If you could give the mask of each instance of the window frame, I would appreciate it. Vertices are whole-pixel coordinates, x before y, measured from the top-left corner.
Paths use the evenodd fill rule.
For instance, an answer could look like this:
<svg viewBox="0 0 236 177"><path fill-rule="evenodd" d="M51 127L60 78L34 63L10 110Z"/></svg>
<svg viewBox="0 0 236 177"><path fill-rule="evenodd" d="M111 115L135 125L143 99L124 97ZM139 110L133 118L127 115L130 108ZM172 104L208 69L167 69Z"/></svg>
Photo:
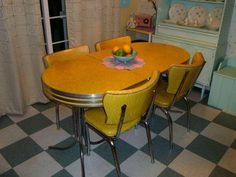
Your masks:
<svg viewBox="0 0 236 177"><path fill-rule="evenodd" d="M45 42L47 53L49 54L54 52L53 45L64 43L65 47L65 48L69 48L69 43L67 31L67 18L66 13L62 15L50 17L49 10L48 0L40 0L41 2L42 18L45 38ZM52 38L51 25L50 21L55 19L62 19L63 21L63 30L64 40L60 40L60 41L53 42ZM65 3L66 2L62 3L63 9L65 9ZM61 0L64 1L66 0Z"/></svg>

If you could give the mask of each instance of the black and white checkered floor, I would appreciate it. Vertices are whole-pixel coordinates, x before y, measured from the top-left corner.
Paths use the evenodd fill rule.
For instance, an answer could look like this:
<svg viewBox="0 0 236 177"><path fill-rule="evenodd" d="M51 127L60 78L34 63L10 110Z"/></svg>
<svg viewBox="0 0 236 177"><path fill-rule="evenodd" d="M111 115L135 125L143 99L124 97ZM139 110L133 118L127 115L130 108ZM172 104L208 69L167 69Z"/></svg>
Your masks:
<svg viewBox="0 0 236 177"><path fill-rule="evenodd" d="M157 110L150 120L155 156L155 164L150 163L150 158L148 154L146 136L144 128L140 126L122 135L121 140L117 141L118 154L121 165L122 175L125 177L197 177L236 177L236 117L206 105L207 99L198 102L193 98L198 96L198 92L191 94L191 131L187 132L185 126L185 114L183 103L181 102L175 105L175 109L182 110L182 113L172 113L174 124L174 148L172 152L169 151L168 142L168 131L167 122L161 112ZM81 176L80 169L80 163L78 145L68 150L62 151L48 149L48 145L59 144L63 145L72 141L72 129L71 110L61 106L61 129L57 130L55 124L55 111L53 103L48 104L35 104L30 106L26 114L22 116L4 116L0 118L0 177L62 177ZM102 145L92 146L92 151L90 156L85 156L86 177L109 177L116 176L112 155L109 147L105 142ZM91 133L92 140L98 138L92 131Z"/></svg>

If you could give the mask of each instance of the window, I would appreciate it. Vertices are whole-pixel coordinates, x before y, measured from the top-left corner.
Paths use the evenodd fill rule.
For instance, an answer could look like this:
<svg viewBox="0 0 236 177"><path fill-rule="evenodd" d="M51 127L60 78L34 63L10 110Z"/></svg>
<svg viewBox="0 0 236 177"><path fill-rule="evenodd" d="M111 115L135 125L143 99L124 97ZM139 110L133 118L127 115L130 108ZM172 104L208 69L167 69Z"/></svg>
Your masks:
<svg viewBox="0 0 236 177"><path fill-rule="evenodd" d="M65 0L40 0L41 4L42 23L44 28L44 34L47 53L51 53L65 49L69 47L68 35L67 30L67 24L66 11Z"/></svg>

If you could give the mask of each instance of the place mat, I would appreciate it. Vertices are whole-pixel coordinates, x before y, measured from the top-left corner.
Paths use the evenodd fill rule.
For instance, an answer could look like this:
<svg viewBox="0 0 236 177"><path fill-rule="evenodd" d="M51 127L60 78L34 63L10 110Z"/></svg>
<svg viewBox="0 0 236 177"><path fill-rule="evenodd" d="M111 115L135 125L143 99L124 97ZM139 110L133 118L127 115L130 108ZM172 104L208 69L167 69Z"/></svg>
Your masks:
<svg viewBox="0 0 236 177"><path fill-rule="evenodd" d="M126 69L131 70L137 68L142 68L145 63L143 59L138 57L137 57L133 60L129 62L123 63L125 62L121 62L117 60L112 56L110 56L103 59L103 64L108 67L110 68L114 68L122 70L122 69Z"/></svg>

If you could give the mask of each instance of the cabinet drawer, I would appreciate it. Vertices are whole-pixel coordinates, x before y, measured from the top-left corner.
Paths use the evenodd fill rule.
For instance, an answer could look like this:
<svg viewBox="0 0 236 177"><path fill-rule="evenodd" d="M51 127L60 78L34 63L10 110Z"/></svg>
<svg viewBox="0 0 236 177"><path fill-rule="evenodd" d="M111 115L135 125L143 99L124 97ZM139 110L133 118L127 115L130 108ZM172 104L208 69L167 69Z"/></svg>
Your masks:
<svg viewBox="0 0 236 177"><path fill-rule="evenodd" d="M195 28L188 29L188 28L175 25L169 25L164 23L160 23L158 27L158 29L157 34L169 36L169 37L190 42L192 42L206 45L214 47L216 47L218 42L218 32L214 31L210 31L209 33L209 29L206 33L206 30L194 30Z"/></svg>

